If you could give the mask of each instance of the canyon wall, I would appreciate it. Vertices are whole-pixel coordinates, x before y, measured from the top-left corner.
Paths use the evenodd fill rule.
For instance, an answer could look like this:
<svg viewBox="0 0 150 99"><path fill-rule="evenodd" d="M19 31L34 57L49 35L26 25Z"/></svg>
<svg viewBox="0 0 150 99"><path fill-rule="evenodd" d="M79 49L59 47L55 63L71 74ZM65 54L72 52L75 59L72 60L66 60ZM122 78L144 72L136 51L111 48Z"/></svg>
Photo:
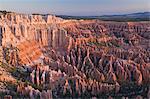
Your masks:
<svg viewBox="0 0 150 99"><path fill-rule="evenodd" d="M67 42L69 41L69 37L67 37L67 31L57 25L61 22L63 22L63 19L59 18L54 17L56 16L48 15L44 16L38 15L27 15L11 13L10 14L2 15L0 17L0 34L1 46L8 47L12 46L16 47L20 50L19 52L19 56L20 56L23 63L33 63L30 61L35 61L33 59L37 59L42 56L41 55L40 52L42 47L51 47L55 49L61 49L63 50L67 48ZM35 50L35 52L32 51ZM26 55L29 54L31 55ZM37 55L36 53L37 51ZM30 58L31 57L31 60Z"/></svg>
<svg viewBox="0 0 150 99"><path fill-rule="evenodd" d="M11 45L17 46L20 42L27 41L35 41L42 45L43 46L62 47L65 42L65 41L67 34L65 30L57 25L57 23L62 22L63 20L54 16L50 15L45 16L35 15L28 15L16 14L10 13L12 14L1 15L1 17L0 22L1 20L0 28L0 32L2 35L1 39L2 41L2 45L4 46L8 44L13 44Z"/></svg>

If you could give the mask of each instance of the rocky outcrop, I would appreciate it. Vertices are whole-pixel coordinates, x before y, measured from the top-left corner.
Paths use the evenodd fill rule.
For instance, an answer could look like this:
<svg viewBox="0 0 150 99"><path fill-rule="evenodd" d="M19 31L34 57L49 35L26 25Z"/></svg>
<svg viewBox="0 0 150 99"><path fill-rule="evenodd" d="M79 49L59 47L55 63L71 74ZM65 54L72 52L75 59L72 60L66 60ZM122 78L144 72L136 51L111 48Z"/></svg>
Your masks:
<svg viewBox="0 0 150 99"><path fill-rule="evenodd" d="M40 67L38 66L34 67L33 68L33 69L31 73L30 74L30 82L38 86L42 86L49 85L53 84L60 80L65 78L66 75L63 71L63 74L60 70L56 71L49 69L49 68L47 65L48 69L43 69L43 66Z"/></svg>

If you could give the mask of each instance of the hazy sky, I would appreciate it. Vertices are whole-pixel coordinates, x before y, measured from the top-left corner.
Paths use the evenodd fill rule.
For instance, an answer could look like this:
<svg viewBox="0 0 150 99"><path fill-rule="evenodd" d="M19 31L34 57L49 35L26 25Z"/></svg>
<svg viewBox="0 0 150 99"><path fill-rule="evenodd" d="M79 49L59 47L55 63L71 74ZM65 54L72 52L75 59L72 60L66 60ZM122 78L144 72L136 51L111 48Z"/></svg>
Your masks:
<svg viewBox="0 0 150 99"><path fill-rule="evenodd" d="M26 13L49 13L61 15L98 15L111 14L115 14L132 13L137 12L150 11L150 4L149 0L0 0L0 10L6 10L19 12Z"/></svg>

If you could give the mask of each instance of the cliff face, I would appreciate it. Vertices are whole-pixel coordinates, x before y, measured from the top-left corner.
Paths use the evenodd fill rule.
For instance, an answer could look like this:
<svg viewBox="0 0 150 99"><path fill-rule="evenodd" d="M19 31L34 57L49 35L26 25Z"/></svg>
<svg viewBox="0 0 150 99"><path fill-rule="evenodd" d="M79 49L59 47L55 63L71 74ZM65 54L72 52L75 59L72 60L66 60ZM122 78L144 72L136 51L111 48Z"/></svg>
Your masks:
<svg viewBox="0 0 150 99"><path fill-rule="evenodd" d="M61 22L63 22L63 19L59 18L54 17L56 16L49 15L45 16L35 15L24 15L20 14L10 13L11 14L1 15L0 24L1 43L2 46L9 46L11 45L16 47L19 48L20 52L19 55L23 62L27 63L30 61L34 61L35 60L30 60L27 54L31 54L29 56L33 58L38 59L41 55L40 48L45 46L52 47L55 49L61 49L59 48L65 49L66 46L67 48L67 42L69 39L67 36L67 31L57 25ZM32 51L35 50L35 52ZM28 60L28 62L26 61L27 60ZM28 47L28 51L27 49ZM37 51L37 55L36 53Z"/></svg>
<svg viewBox="0 0 150 99"><path fill-rule="evenodd" d="M29 66L31 70L29 71L30 75L29 80L34 84L38 86L45 86L49 83L52 83L53 87L51 89L56 91L57 95L64 96L69 94L74 96L78 95L80 96L88 94L92 96L98 96L102 93L110 93L114 92L116 93L121 92L122 88L121 86L125 83L129 84L134 83L138 86L150 83L150 28L150 24L147 22L108 22L96 20L64 20L51 15L28 15L20 14L11 13L0 16L0 34L1 46L3 47L4 55L5 60L10 64L16 66ZM38 91L39 94L43 93ZM56 83L53 85L54 81ZM18 85L18 89L20 88Z"/></svg>
<svg viewBox="0 0 150 99"><path fill-rule="evenodd" d="M38 42L40 44L44 46L53 46L58 47L64 45L61 43L65 43L66 42L61 39L64 38L67 36L66 31L56 25L60 22L63 21L63 20L50 15L44 16L37 15L33 15L11 14L7 14L5 15L1 15L1 32L3 37L2 40L2 45L6 45L9 43L10 45L10 43L15 46L19 44L20 42L29 40ZM63 42L60 42L61 41Z"/></svg>

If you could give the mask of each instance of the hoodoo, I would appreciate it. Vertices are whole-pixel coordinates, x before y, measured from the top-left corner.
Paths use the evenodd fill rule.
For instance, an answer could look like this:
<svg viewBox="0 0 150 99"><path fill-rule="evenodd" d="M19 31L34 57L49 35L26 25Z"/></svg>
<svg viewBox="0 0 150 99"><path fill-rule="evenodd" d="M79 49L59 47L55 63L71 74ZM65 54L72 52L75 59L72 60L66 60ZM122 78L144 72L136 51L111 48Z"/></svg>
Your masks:
<svg viewBox="0 0 150 99"><path fill-rule="evenodd" d="M89 20L67 20L51 15L29 15L13 13L9 13L5 14L0 14L0 52L1 62L6 65L10 65L5 68L16 68L10 73L17 78L18 76L18 82L15 83L17 91L11 92L15 94L16 92L20 95L31 97L29 98L37 97L35 98L42 97L41 99L50 99L53 97L57 98L72 97L101 97L101 93L102 94L107 97L112 97L131 96L135 97L140 94L146 97L150 98L149 95L144 95L149 92L150 92L146 85L150 85L150 26L149 22L115 22L111 21Z"/></svg>

